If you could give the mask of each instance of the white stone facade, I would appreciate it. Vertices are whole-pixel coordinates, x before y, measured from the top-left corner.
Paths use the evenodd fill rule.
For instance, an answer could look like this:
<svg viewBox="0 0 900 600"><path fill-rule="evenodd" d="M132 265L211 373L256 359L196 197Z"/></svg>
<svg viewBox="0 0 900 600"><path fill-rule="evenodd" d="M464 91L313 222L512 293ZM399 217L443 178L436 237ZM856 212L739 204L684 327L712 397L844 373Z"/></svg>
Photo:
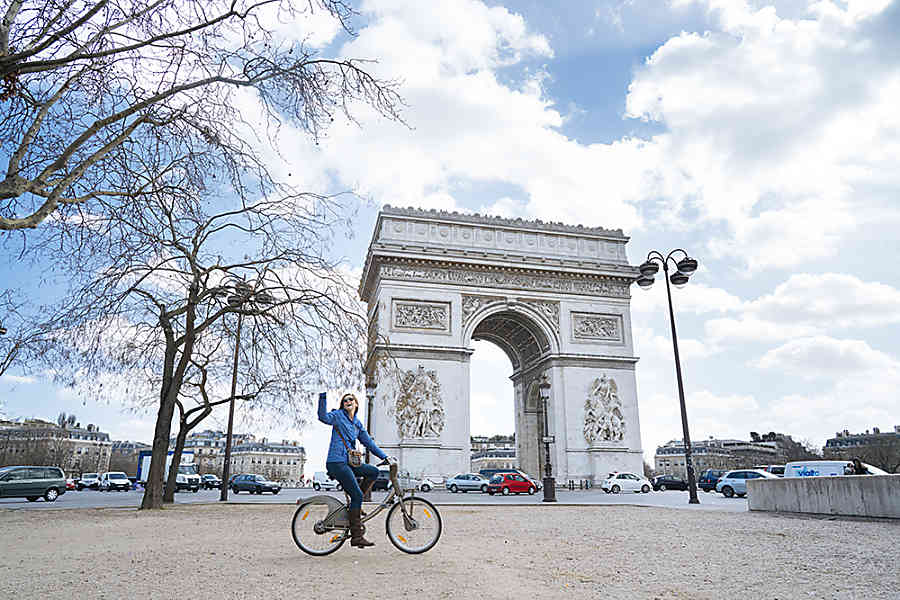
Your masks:
<svg viewBox="0 0 900 600"><path fill-rule="evenodd" d="M488 340L503 349L513 364L517 453L521 469L543 476L545 460L542 439L544 413L537 386L544 374L551 385L548 417L553 475L558 479L597 479L616 469L642 472L642 457L629 306L631 285L638 272L628 264L625 249L628 238L621 231L411 209L384 208L378 217L359 292L369 309L369 352L366 371L377 385L371 418L372 431L380 446L400 459L405 469L416 475L448 475L469 469L470 445L469 413L471 340Z"/></svg>

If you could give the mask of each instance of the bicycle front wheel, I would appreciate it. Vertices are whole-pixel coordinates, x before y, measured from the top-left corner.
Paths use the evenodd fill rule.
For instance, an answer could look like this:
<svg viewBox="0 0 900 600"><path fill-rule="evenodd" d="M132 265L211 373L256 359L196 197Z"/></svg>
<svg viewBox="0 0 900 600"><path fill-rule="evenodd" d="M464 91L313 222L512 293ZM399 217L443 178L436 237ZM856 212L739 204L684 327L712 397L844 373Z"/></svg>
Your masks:
<svg viewBox="0 0 900 600"><path fill-rule="evenodd" d="M439 513L435 506L428 501L417 497L407 497L390 508L386 521L386 532L391 542L399 549L407 553L414 554L426 552L436 544L442 532L442 521Z"/></svg>
<svg viewBox="0 0 900 600"><path fill-rule="evenodd" d="M297 509L292 520L292 536L297 546L303 551L314 556L322 556L330 554L340 548L347 539L347 530L329 531L325 530L322 523L329 514L331 509L328 504L314 501L302 503Z"/></svg>

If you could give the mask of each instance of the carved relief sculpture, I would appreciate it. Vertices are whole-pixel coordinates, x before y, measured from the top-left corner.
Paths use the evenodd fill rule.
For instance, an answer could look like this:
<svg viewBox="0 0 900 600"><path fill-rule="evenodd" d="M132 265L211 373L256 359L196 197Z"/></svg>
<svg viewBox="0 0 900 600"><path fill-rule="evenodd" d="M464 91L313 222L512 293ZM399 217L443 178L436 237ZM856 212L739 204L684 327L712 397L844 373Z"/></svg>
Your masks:
<svg viewBox="0 0 900 600"><path fill-rule="evenodd" d="M572 313L572 318L573 336L577 339L607 340L622 341L620 322L620 317L612 315L597 315L585 313Z"/></svg>
<svg viewBox="0 0 900 600"><path fill-rule="evenodd" d="M463 324L467 323L470 317L482 307L490 303L504 300L504 297L488 296L463 295L462 300L462 308Z"/></svg>
<svg viewBox="0 0 900 600"><path fill-rule="evenodd" d="M586 278L575 278L564 275L548 274L534 274L517 271L487 271L464 268L442 267L438 268L432 267L391 264L381 264L380 269L380 276L387 279L396 279L420 282L425 281L450 284L497 288L510 288L583 294L619 298L629 298L629 281Z"/></svg>
<svg viewBox="0 0 900 600"><path fill-rule="evenodd" d="M439 438L444 427L444 410L441 395L441 389L435 370L427 371L420 364L417 369L405 371L401 377L400 390L397 396L394 414L399 436L406 439L413 438Z"/></svg>
<svg viewBox="0 0 900 600"><path fill-rule="evenodd" d="M397 302L394 307L394 327L414 329L434 329L445 330L449 329L448 325L449 307L445 304L436 304Z"/></svg>
<svg viewBox="0 0 900 600"><path fill-rule="evenodd" d="M624 440L625 428L625 421L616 383L604 374L593 382L590 386L585 405L584 435L587 442L592 445L604 441L619 442Z"/></svg>
<svg viewBox="0 0 900 600"><path fill-rule="evenodd" d="M558 333L559 331L559 320L560 306L559 302L542 300L527 300L523 299L522 302L530 306L546 317L549 322L553 325L554 330Z"/></svg>

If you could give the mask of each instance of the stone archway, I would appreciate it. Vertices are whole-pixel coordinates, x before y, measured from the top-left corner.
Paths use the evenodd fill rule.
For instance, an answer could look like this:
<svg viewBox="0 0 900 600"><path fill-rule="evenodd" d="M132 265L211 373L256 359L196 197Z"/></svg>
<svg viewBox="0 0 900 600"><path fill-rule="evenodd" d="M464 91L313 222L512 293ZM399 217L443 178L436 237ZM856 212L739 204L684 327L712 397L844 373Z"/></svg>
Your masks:
<svg viewBox="0 0 900 600"><path fill-rule="evenodd" d="M543 448L540 442L545 414L536 384L545 374L553 387L546 411L547 431L556 438L550 454L557 479L599 479L614 469L641 471L642 461L629 310L629 287L638 274L624 254L627 238L619 231L409 209L385 207L379 215L360 286L360 295L368 304L369 328L367 374L377 385L370 426L379 446L399 457L406 469L417 475L450 475L470 469L469 366L472 340L488 340L504 351L512 363L519 467L533 475L543 475Z"/></svg>

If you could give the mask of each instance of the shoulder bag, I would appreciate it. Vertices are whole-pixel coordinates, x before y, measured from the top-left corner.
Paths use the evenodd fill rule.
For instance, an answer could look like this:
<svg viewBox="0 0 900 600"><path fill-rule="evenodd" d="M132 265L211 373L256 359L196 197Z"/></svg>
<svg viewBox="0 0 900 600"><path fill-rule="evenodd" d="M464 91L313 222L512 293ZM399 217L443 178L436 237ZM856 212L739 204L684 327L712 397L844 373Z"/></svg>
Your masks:
<svg viewBox="0 0 900 600"><path fill-rule="evenodd" d="M342 440L348 452L347 464L351 467L359 467L362 463L362 452L350 447L340 431L339 426L335 423L335 428Z"/></svg>

